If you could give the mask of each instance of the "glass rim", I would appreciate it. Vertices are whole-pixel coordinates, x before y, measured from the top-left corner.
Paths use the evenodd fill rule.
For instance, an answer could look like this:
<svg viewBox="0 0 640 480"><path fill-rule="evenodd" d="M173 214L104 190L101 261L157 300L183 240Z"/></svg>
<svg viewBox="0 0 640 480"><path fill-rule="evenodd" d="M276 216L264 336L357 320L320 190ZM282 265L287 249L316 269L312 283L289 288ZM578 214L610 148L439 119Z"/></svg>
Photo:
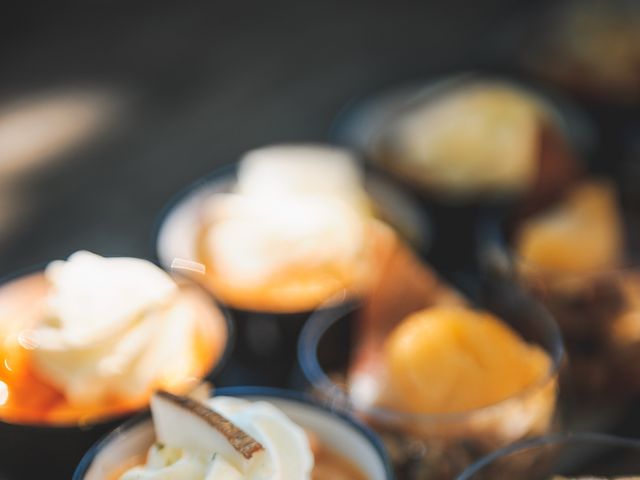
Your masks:
<svg viewBox="0 0 640 480"><path fill-rule="evenodd" d="M488 405L460 412L438 413L421 413L405 412L385 407L363 407L355 404L347 392L331 379L320 363L317 353L320 341L326 332L335 324L358 309L358 306L344 305L332 311L317 310L306 321L298 339L298 357L301 370L312 386L327 396L332 406L359 413L380 421L393 423L397 421L424 424L448 423L467 419L473 416L499 409L520 398L524 398L546 387L559 376L560 370L565 359L565 349L559 327L548 312L540 305L536 303L547 327L551 332L552 340L551 351L547 352L552 360L549 371L540 379L534 382L516 394Z"/></svg>
<svg viewBox="0 0 640 480"><path fill-rule="evenodd" d="M395 475L390 457L379 436L367 426L353 416L332 409L311 396L303 392L273 387L251 386L232 386L212 389L210 398L217 396L274 398L299 403L319 409L337 418L361 435L375 451L384 466L385 475L388 480L395 480ZM108 433L99 440L85 453L75 469L72 480L84 480L86 474L97 455L121 434L143 423L151 420L151 414L149 410L135 416Z"/></svg>
<svg viewBox="0 0 640 480"><path fill-rule="evenodd" d="M503 448L497 450L483 457L471 465L455 478L458 480L470 480L475 475L479 473L486 467L500 459L521 451L557 444L568 443L586 443L597 444L615 447L632 448L636 449L640 452L640 440L603 433L579 432L569 432L546 435L518 442Z"/></svg>
<svg viewBox="0 0 640 480"><path fill-rule="evenodd" d="M209 367L199 380L203 381L220 373L224 368L232 355L235 345L236 329L233 317L227 308L214 299L202 286L191 280L186 279L190 288L196 288L219 312L226 331L226 339L223 350L218 357L214 359ZM89 429L96 426L119 422L148 410L148 401L145 406L128 411L110 415L98 416L88 422L75 421L54 423L34 422L16 422L0 417L0 426L5 425L18 428L34 428L48 430L62 430ZM29 276L43 273L45 268L52 261L48 261L29 266L0 277L0 289ZM172 272L168 272L154 260L142 257L130 257L148 261L173 277L184 278ZM110 255L105 258L117 257Z"/></svg>

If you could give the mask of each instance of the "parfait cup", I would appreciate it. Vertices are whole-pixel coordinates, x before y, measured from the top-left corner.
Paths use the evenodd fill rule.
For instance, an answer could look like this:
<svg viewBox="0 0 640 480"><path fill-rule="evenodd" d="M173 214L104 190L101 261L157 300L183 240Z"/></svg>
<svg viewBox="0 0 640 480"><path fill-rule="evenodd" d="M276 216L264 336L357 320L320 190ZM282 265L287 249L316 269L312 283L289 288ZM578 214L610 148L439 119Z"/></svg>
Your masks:
<svg viewBox="0 0 640 480"><path fill-rule="evenodd" d="M640 75L637 68L629 67L637 64L640 55L638 32L640 28L640 9L637 2L626 0L614 0L605 2L596 0L571 0L564 2L553 2L543 8L530 12L531 25L522 31L528 31L520 41L512 42L517 46L514 60L525 74L564 92L579 102L592 118L598 131L597 163L608 172L615 160L628 159L633 154L640 129ZM616 54L609 55L614 44Z"/></svg>
<svg viewBox="0 0 640 480"><path fill-rule="evenodd" d="M551 480L557 478L606 478L610 479L629 478L637 478L640 471L640 441L602 434L588 433L574 434L573 433L549 435L521 442L495 452L483 458L462 473L456 480L491 480L499 478L515 478L525 480Z"/></svg>
<svg viewBox="0 0 640 480"><path fill-rule="evenodd" d="M214 196L231 192L238 181L239 163L234 163L215 171L177 194L160 215L157 223L154 241L158 260L163 267L180 273L203 286L230 312L236 326L236 339L233 357L222 378L222 386L247 384L278 387L296 386L300 378L296 357L296 345L301 329L314 310L305 307L301 308L283 292L274 304L262 305L247 294L241 295L228 289L221 291L220 284L213 281L203 260L202 243L203 229L207 228L204 211L208 200ZM374 216L391 226L419 251L424 252L430 241L429 220L412 197L394 186L379 175L372 172L365 172L364 185ZM346 306L356 306L362 301L362 292L339 289L320 302L328 313Z"/></svg>
<svg viewBox="0 0 640 480"><path fill-rule="evenodd" d="M361 477L370 480L395 480L390 461L382 443L375 433L352 417L330 410L310 397L294 391L263 387L228 387L214 390L215 396L235 397L251 401L266 401L281 410L284 414L309 433L313 434L324 450L338 455L356 468ZM143 414L120 426L93 446L86 454L78 465L72 480L108 480L117 479L118 472L137 463L143 463L145 454L154 441L154 428L149 414ZM331 477L316 470L313 478L332 480ZM323 461L316 459L316 466ZM350 478L345 475L339 478Z"/></svg>
<svg viewBox="0 0 640 480"><path fill-rule="evenodd" d="M519 203L535 205L548 196L553 196L582 171L582 163L577 159L590 153L593 147L593 133L590 122L575 105L558 95L512 74L496 71L469 71L451 73L395 86L350 102L337 116L331 130L332 140L360 151L373 167L383 172L404 189L413 192L430 216L437 234L428 251L428 260L442 271L463 271L475 264L478 225L484 218L503 213ZM534 106L538 124L535 142L531 152L531 160L535 166L528 180L522 184L522 179L503 179L485 184L481 177L510 169L499 163L501 138L505 125L492 125L500 115L481 117L484 123L476 126L485 134L484 143L478 145L478 140L465 125L474 123L468 117L482 116L482 108L471 113L460 109L450 111L432 124L425 123L420 130L414 128L415 139L403 132L408 119L437 111L442 103L473 91L486 89L508 92L512 102L516 98ZM444 125L452 131L433 134L432 142L439 146L450 144L444 152L432 153L419 139L429 137L418 132L438 131ZM449 155L448 162L420 165L419 160L427 160L429 155ZM494 154L483 160L478 151L491 148ZM517 136L527 129L520 123L520 131L509 131ZM463 151L476 153L463 156L464 162L459 157ZM508 161L515 164L512 151Z"/></svg>
<svg viewBox="0 0 640 480"><path fill-rule="evenodd" d="M68 480L73 473L75 466L89 447L108 432L132 416L147 409L148 399L142 403L137 396L135 403L77 407L67 403L62 393L22 365L29 363L29 356L37 346L20 341L20 346L13 344L14 335L29 334L29 328L22 329L19 322L31 317L39 308L49 288L45 279L42 265L13 274L0 282L0 327L9 329L11 333L4 336L0 345L0 446L0 477L11 479L49 478L53 480ZM228 314L213 303L209 295L198 286L183 279L176 279L181 293L199 313L200 339L207 356L201 373L177 380L176 390L189 391L203 379L216 380L231 352L233 344L233 324ZM55 416L50 410L50 404L56 404Z"/></svg>
<svg viewBox="0 0 640 480"><path fill-rule="evenodd" d="M623 197L622 220L623 234L617 263L605 267L572 273L548 270L521 257L515 246L515 233L523 218L509 221L493 219L484 225L482 232L481 264L486 275L490 278L519 285L547 309L559 325L567 349L568 367L562 378L564 396L567 402L567 422L574 428L582 430L599 429L616 422L626 406L640 391L640 264L637 257L638 233L639 229L637 209Z"/></svg>
<svg viewBox="0 0 640 480"><path fill-rule="evenodd" d="M563 362L564 349L558 328L546 311L519 290L509 285L494 285L483 289L481 306L497 315L526 341L543 349L551 359L549 371L542 378L519 393L489 406L454 413L436 414L409 413L388 408L359 405L349 393L348 373L356 339L352 337L351 345L335 343L336 332L344 328L349 316L348 310L331 315L317 311L306 324L299 341L299 358L302 369L314 394L334 407L352 412L376 430L382 438L391 456L398 477L408 479L451 480L465 468L489 452L522 439L545 434L557 427L556 405L559 373Z"/></svg>

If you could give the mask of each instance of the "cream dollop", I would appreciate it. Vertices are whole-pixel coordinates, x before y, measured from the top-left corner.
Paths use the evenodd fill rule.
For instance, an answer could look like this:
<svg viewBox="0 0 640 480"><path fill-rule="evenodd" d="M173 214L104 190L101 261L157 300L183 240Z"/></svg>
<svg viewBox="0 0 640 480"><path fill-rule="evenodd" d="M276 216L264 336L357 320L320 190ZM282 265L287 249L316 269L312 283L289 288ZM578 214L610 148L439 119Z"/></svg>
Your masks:
<svg viewBox="0 0 640 480"><path fill-rule="evenodd" d="M342 148L318 145L291 144L266 147L248 152L242 159L239 167L236 191L243 195L255 195L261 197L300 195L329 195L343 198L350 203L359 203L367 199L362 187L365 175L350 152Z"/></svg>
<svg viewBox="0 0 640 480"><path fill-rule="evenodd" d="M444 196L454 197L488 193L520 192L531 186L537 174L538 166L537 162L540 120L545 114L538 102L529 94L510 86L498 83L491 83L468 86L430 102L409 112L399 119L393 131L392 145L394 166Z"/></svg>
<svg viewBox="0 0 640 480"><path fill-rule="evenodd" d="M266 460L258 464L248 472L242 473L231 465L233 464L219 452L198 452L186 450L177 445L164 445L156 444L150 448L145 465L135 467L124 474L119 480L160 480L164 479L181 480L310 480L314 464L314 460L307 436L302 428L297 425L275 406L265 401L252 402L234 397L216 397L208 401L209 407L226 418L263 445L267 453Z"/></svg>
<svg viewBox="0 0 640 480"><path fill-rule="evenodd" d="M191 369L190 357L196 324L191 307L180 299L178 287L169 275L148 261L134 258L104 258L86 251L72 254L66 261L54 261L45 269L45 275L51 286L50 293L46 300L45 317L33 331L26 332L33 347L34 367L39 375L61 390L71 405L98 405L114 400L132 401L149 394L157 382L171 378L186 377Z"/></svg>
<svg viewBox="0 0 640 480"><path fill-rule="evenodd" d="M230 282L261 285L275 275L300 266L321 268L334 263L349 264L361 254L364 242L368 200L362 186L363 176L354 159L347 151L338 148L304 145L286 145L265 148L249 152L241 162L235 191L230 194L213 196L208 203L207 215L212 225L207 234L206 244L218 274Z"/></svg>

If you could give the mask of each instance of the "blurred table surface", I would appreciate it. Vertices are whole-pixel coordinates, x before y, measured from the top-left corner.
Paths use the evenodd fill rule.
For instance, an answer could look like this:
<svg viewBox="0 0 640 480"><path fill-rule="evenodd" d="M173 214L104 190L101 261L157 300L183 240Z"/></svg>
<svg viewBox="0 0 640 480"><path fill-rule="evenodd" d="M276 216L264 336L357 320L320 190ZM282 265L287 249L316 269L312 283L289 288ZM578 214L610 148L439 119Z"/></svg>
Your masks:
<svg viewBox="0 0 640 480"><path fill-rule="evenodd" d="M10 161L0 142L0 276L84 249L107 255L153 256L150 238L154 218L171 195L208 171L237 159L247 149L282 141L324 141L333 116L351 99L395 83L481 64L495 54L497 30L510 28L510 19L534 3L514 0L382 1L354 1L330 0L311 2L287 0L264 2L19 2L4 6L0 18L0 110L28 97L70 90L109 92L119 106L108 129L77 147L62 151L16 173L2 173L2 164Z"/></svg>

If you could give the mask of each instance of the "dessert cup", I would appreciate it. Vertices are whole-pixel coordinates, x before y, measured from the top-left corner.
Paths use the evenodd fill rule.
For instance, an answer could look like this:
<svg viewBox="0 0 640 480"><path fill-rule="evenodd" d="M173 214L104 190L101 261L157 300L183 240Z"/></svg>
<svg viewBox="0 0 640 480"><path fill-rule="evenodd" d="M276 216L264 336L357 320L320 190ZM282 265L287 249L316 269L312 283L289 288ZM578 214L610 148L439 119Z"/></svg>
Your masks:
<svg viewBox="0 0 640 480"><path fill-rule="evenodd" d="M489 480L499 478L516 478L524 480L552 480L557 476L574 479L599 478L608 479L637 478L640 467L640 441L601 434L584 433L580 434L570 434L551 435L525 441L497 451L478 461L459 476L456 480Z"/></svg>
<svg viewBox="0 0 640 480"><path fill-rule="evenodd" d="M619 210L623 227L619 259L612 265L575 273L555 272L532 264L521 256L514 245L516 232L527 221L527 217L485 223L482 234L483 252L481 259L485 273L491 278L498 278L516 283L529 292L549 310L561 329L567 350L568 366L563 381L564 398L568 404L566 421L576 430L602 428L615 422L630 399L640 391L638 360L640 356L640 344L635 333L637 327L635 297L640 284L636 247L638 239L638 214L622 195L622 204ZM585 243L578 235L575 242Z"/></svg>
<svg viewBox="0 0 640 480"><path fill-rule="evenodd" d="M559 85L583 99L599 99L611 104L637 104L640 100L639 73L633 66L640 56L638 28L640 24L640 10L635 2L626 0L615 0L606 2L592 0L588 1L570 1L559 4L553 4L542 10L521 47L521 61L530 71Z"/></svg>
<svg viewBox="0 0 640 480"><path fill-rule="evenodd" d="M476 241L478 221L485 216L499 214L524 196L529 203L535 204L554 194L565 182L579 171L580 167L573 157L575 153L584 156L592 149L593 137L590 124L576 107L559 97L504 75L475 72L450 76L426 82L398 87L349 105L336 119L331 135L333 140L360 150L373 165L392 176L397 182L415 193L429 212L438 235L429 250L429 260L441 270L462 269L475 264ZM485 186L457 189L444 184L439 187L425 183L418 174L408 168L395 166L397 136L396 131L401 120L414 112L425 111L433 104L452 93L462 92L478 85L495 85L526 95L545 116L544 128L541 129L536 160L541 167L536 178L526 189L504 185ZM495 169L489 165L486 170Z"/></svg>
<svg viewBox="0 0 640 480"><path fill-rule="evenodd" d="M381 407L364 407L354 402L347 390L347 371L350 359L350 349L334 343L335 330L344 328L345 317L320 311L309 319L300 337L299 356L301 367L313 391L319 398L337 408L342 408L355 414L366 422L380 434L393 460L397 477L406 479L423 478L438 480L452 479L468 465L486 453L524 438L547 433L553 427L557 390L557 379L563 358L562 340L556 325L545 310L513 286L495 284L483 288L481 305L501 318L526 341L543 349L549 355L551 367L545 377L518 394L489 406L458 413L430 414L408 413ZM506 423L504 418L513 418L512 422Z"/></svg>
<svg viewBox="0 0 640 480"><path fill-rule="evenodd" d="M339 454L355 466L370 480L390 480L394 478L391 466L386 453L379 439L369 430L354 419L321 406L313 400L297 392L262 387L231 387L216 390L215 395L232 396L254 401L265 400L279 408L292 420L300 426L316 435L320 442L334 453ZM118 471L134 457L144 455L154 440L154 430L149 415L145 414L126 423L108 435L88 451L76 469L73 480L110 480L114 478L112 473Z"/></svg>
<svg viewBox="0 0 640 480"><path fill-rule="evenodd" d="M135 413L145 409L147 404L109 412L91 411L83 415L70 416L52 421L34 411L20 411L21 418L11 418L9 411L5 412L0 409L0 443L5 446L0 453L0 476L10 478L37 478L42 476L61 480L70 478L74 467L88 447L107 432ZM211 346L212 357L202 375L209 379L217 378L231 350L232 345L233 329L230 316L214 305L209 296L196 285L180 280L181 290L197 298L201 308L211 309L209 316L214 322L204 330L217 334L221 331L225 339L215 339ZM43 266L37 266L7 277L0 284L0 318L8 314L18 303L26 301L36 305L44 290ZM0 383L3 387L3 404L12 394L12 387L8 380L11 373L11 358L3 356ZM38 402L44 395L51 396L55 388L50 386L43 387L41 380L34 380L33 386L34 392L25 397L30 402ZM185 379L185 388L191 388L197 381L193 379ZM63 398L61 393L55 393L56 397Z"/></svg>
<svg viewBox="0 0 640 480"><path fill-rule="evenodd" d="M640 104L640 74L635 66L640 58L639 40L640 12L636 1L618 0L606 2L596 0L554 3L532 15L536 20L519 44L516 61L529 74L552 86L563 90L580 102L593 119L599 132L598 156L603 169L610 167L611 159L622 159L628 156L640 131L640 116L637 109Z"/></svg>
<svg viewBox="0 0 640 480"><path fill-rule="evenodd" d="M296 357L295 348L300 329L312 311L305 308L301 310L286 310L250 308L231 304L211 286L202 270L186 268L179 271L209 289L219 302L226 305L235 321L237 339L234 356L223 379L223 385L249 383L258 385L283 386L295 384L296 372ZM155 245L160 264L169 269L176 265L176 259L200 263L197 247L199 233L203 227L202 211L204 203L213 195L230 191L237 180L238 164L232 164L214 172L195 183L176 196L165 209L158 219L155 240ZM425 251L430 241L429 223L413 199L376 174L366 174L365 189L373 203L373 207L377 216L392 226L420 251ZM342 304L357 304L359 300L353 293L339 292L323 303L324 308L331 309Z"/></svg>

